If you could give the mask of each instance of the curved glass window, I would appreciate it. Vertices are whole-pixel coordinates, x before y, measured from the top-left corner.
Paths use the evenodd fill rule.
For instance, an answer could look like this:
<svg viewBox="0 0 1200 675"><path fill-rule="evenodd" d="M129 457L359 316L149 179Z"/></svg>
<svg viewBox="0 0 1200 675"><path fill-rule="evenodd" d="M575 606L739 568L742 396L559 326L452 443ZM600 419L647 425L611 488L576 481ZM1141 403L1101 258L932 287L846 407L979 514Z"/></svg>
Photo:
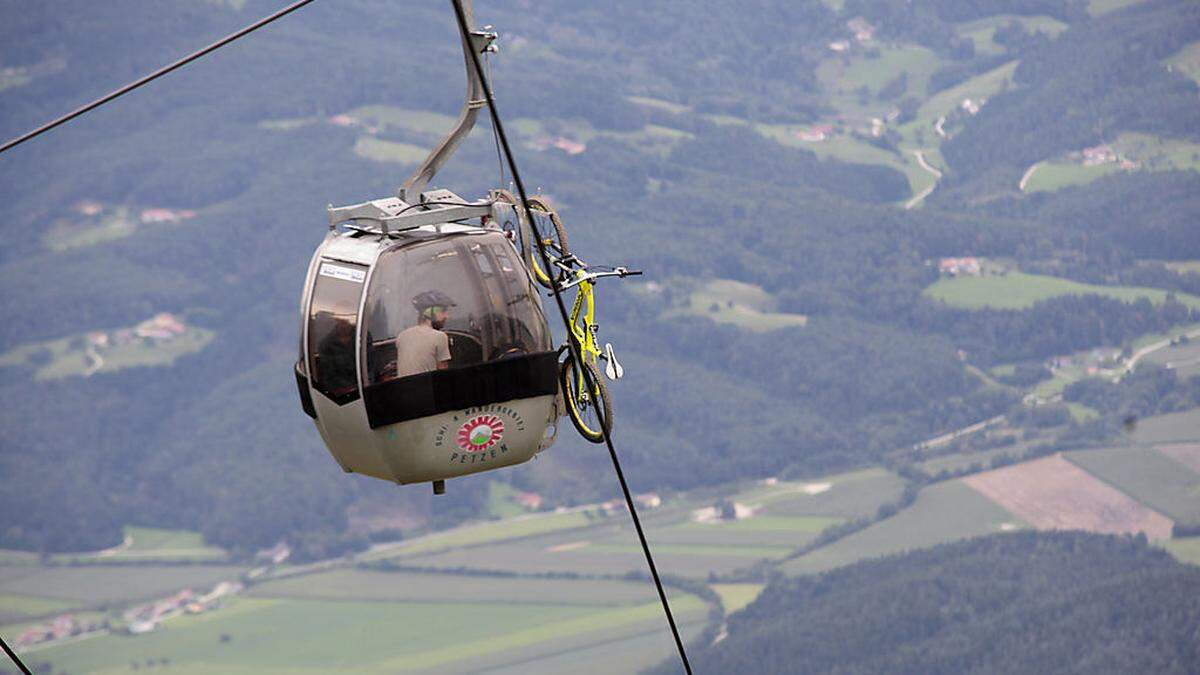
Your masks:
<svg viewBox="0 0 1200 675"><path fill-rule="evenodd" d="M467 367L550 350L550 338L536 293L510 242L500 233L451 235L430 241L400 244L380 255L375 267L364 307L365 332L363 344L364 386L434 371Z"/></svg>
<svg viewBox="0 0 1200 675"><path fill-rule="evenodd" d="M355 331L357 323L357 313L366 274L365 267L347 263L322 260L318 269L309 311L308 341L310 353L309 373L314 387L337 404L342 405L359 398L355 364Z"/></svg>

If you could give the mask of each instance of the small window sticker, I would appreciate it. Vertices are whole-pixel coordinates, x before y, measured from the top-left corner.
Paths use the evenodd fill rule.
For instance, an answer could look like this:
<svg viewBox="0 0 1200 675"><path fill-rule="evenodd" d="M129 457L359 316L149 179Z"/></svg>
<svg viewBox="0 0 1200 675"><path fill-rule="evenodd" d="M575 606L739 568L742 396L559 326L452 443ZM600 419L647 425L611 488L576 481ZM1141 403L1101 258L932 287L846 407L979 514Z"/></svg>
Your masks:
<svg viewBox="0 0 1200 675"><path fill-rule="evenodd" d="M327 262L320 265L319 275L357 283L363 283L365 279L365 271L332 264Z"/></svg>

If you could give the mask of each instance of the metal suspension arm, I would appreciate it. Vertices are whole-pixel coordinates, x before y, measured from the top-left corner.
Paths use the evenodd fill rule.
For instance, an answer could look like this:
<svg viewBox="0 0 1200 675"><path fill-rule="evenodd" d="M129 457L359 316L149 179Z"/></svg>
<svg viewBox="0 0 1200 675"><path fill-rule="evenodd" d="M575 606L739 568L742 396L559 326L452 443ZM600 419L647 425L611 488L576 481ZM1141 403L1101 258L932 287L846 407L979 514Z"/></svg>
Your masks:
<svg viewBox="0 0 1200 675"><path fill-rule="evenodd" d="M463 0L463 6L467 26L461 32L467 76L467 96L455 127L451 130L438 146L433 149L421 165L399 190L398 196L406 202L417 203L429 182L473 128L479 109L488 104L483 83L473 66L472 53L481 54L494 49L492 44L496 38L496 32L473 30L473 14L470 0Z"/></svg>

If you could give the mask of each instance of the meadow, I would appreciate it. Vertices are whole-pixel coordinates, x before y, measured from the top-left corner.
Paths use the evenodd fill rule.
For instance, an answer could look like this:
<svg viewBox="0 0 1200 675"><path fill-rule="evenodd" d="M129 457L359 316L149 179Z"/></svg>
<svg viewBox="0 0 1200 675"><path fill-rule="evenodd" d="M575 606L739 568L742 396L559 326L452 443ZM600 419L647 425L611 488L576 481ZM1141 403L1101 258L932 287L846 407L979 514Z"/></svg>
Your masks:
<svg viewBox="0 0 1200 675"><path fill-rule="evenodd" d="M956 540L1024 527L1024 523L1002 508L958 480L933 485L922 490L914 504L894 515L824 547L780 565L780 570L789 574L803 574L816 573L862 560L930 546Z"/></svg>
<svg viewBox="0 0 1200 675"><path fill-rule="evenodd" d="M1079 282L1050 276L1012 271L1006 274L976 277L966 276L940 279L924 290L926 296L943 302L952 307L967 309L1025 309L1042 300L1068 295L1097 294L1130 303L1144 297L1155 303L1163 303L1168 291L1152 288L1128 286L1104 286ZM1178 292L1177 299L1190 307L1200 309L1200 297Z"/></svg>
<svg viewBox="0 0 1200 675"><path fill-rule="evenodd" d="M1108 448L1065 453L1069 461L1142 503L1178 521L1200 524L1200 476L1179 462L1162 453L1146 448Z"/></svg>
<svg viewBox="0 0 1200 675"><path fill-rule="evenodd" d="M37 659L52 662L56 669L120 674L145 664L167 664L172 672L272 673L295 672L462 672L455 662L473 662L468 671L485 662L491 666L641 634L660 619L661 609L657 601L620 606L539 604L535 607L512 602L413 602L330 600L299 598L235 598L217 612L174 619L154 633L133 638L111 635L40 651ZM684 621L691 624L704 615L705 604L695 596L675 596L672 605ZM669 637L662 635L656 652L659 659L670 655Z"/></svg>
<svg viewBox="0 0 1200 675"><path fill-rule="evenodd" d="M1186 411L1145 418L1138 421L1136 427L1131 435L1132 439L1138 443L1149 444L1200 440L1200 410L1193 409Z"/></svg>
<svg viewBox="0 0 1200 675"><path fill-rule="evenodd" d="M713 279L708 281L688 280L679 280L672 282L694 287L686 297L684 306L669 310L662 317L667 318L680 315L704 317L718 323L730 324L757 332L764 332L794 326L804 326L807 322L807 316L777 312L775 298L757 285L730 280Z"/></svg>

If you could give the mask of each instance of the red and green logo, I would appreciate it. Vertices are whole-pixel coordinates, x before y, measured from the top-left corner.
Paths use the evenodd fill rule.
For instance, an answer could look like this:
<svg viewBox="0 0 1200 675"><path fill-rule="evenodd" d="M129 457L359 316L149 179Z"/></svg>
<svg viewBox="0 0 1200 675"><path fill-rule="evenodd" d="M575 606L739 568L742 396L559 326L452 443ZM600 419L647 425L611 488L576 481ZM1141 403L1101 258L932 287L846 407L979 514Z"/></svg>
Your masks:
<svg viewBox="0 0 1200 675"><path fill-rule="evenodd" d="M459 447L468 452L477 452L490 448L502 439L505 427L501 419L494 415L483 415L472 418L462 425L458 431L456 440Z"/></svg>

